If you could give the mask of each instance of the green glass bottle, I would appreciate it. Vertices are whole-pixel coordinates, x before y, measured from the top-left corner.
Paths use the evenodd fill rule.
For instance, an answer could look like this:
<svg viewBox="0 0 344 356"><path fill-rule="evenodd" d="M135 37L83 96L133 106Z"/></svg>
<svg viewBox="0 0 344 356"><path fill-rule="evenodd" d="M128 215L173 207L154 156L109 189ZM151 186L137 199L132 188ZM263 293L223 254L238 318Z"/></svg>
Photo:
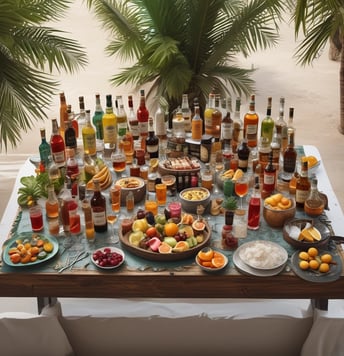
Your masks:
<svg viewBox="0 0 344 356"><path fill-rule="evenodd" d="M96 103L95 110L94 114L92 118L92 122L96 130L96 138L99 140L103 140L103 127L102 120L104 113L103 109L101 105L100 98L100 94L97 93L95 96L96 98Z"/></svg>
<svg viewBox="0 0 344 356"><path fill-rule="evenodd" d="M268 101L267 108L266 117L262 120L261 127L261 137L264 137L268 139L268 143L271 144L273 135L274 125L274 121L272 117L271 118L272 98L273 97L268 97Z"/></svg>
<svg viewBox="0 0 344 356"><path fill-rule="evenodd" d="M44 163L45 168L48 168L49 162L49 158L51 155L51 149L49 144L46 140L46 136L45 129L41 127L40 132L41 138L41 142L39 146L40 161Z"/></svg>

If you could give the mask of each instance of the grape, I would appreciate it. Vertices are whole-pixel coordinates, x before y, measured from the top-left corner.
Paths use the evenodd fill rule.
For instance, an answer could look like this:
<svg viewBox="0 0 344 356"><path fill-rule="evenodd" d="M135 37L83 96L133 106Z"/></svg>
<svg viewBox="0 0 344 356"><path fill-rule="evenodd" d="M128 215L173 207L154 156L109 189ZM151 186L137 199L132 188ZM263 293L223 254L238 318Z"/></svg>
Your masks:
<svg viewBox="0 0 344 356"><path fill-rule="evenodd" d="M100 267L114 267L121 263L123 259L122 255L116 252L111 252L111 248L105 248L103 251L99 250L94 253L93 254L93 258Z"/></svg>

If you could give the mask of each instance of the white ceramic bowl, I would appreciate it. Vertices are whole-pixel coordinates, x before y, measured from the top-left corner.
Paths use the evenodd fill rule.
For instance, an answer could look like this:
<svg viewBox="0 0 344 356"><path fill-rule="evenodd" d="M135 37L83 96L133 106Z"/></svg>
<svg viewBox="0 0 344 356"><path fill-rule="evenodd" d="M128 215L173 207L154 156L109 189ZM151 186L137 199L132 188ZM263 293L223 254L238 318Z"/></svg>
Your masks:
<svg viewBox="0 0 344 356"><path fill-rule="evenodd" d="M91 256L91 260L98 268L110 270L108 269L115 269L119 267L124 263L125 257L124 251L116 247L108 246L104 246L106 247L99 248L94 251ZM104 266L100 265L98 260L96 260L95 255L95 254L99 252L102 253L108 253L112 254L114 253L118 254L122 256L122 260L118 264L109 266L108 265Z"/></svg>

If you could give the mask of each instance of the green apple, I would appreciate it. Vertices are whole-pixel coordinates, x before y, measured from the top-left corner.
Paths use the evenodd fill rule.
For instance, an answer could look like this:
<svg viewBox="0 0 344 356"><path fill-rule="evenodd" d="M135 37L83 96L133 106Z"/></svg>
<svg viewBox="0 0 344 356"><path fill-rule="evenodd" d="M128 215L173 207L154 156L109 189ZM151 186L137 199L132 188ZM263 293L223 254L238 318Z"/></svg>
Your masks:
<svg viewBox="0 0 344 356"><path fill-rule="evenodd" d="M189 245L190 248L196 246L198 244L197 240L194 236L190 236L192 237L187 238L186 241Z"/></svg>
<svg viewBox="0 0 344 356"><path fill-rule="evenodd" d="M164 243L165 242L173 248L177 244L177 240L173 237L165 237L164 239Z"/></svg>
<svg viewBox="0 0 344 356"><path fill-rule="evenodd" d="M166 218L164 214L159 214L155 216L155 220L156 224L160 224L162 225L166 224Z"/></svg>

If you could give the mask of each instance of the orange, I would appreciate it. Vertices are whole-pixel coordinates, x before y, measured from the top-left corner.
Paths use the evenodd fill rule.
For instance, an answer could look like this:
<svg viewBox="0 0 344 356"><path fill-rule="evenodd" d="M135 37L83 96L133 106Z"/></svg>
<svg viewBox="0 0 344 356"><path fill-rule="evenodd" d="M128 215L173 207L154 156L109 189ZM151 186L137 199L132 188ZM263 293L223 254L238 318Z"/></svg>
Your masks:
<svg viewBox="0 0 344 356"><path fill-rule="evenodd" d="M325 254L321 256L321 261L325 263L330 263L332 260L332 256L329 254Z"/></svg>
<svg viewBox="0 0 344 356"><path fill-rule="evenodd" d="M307 261L309 260L309 256L307 252L303 251L302 250L299 254L299 258L303 260Z"/></svg>
<svg viewBox="0 0 344 356"><path fill-rule="evenodd" d="M210 261L202 261L201 259L200 264L203 265L205 267L211 268L212 266L212 262Z"/></svg>
<svg viewBox="0 0 344 356"><path fill-rule="evenodd" d="M169 222L164 225L164 230L165 236L171 236L171 237L175 236L178 232L179 229L177 224L172 222Z"/></svg>
<svg viewBox="0 0 344 356"><path fill-rule="evenodd" d="M299 262L299 267L303 270L307 270L309 267L309 263L306 261L303 260Z"/></svg>
<svg viewBox="0 0 344 356"><path fill-rule="evenodd" d="M211 259L212 266L216 268L220 268L224 266L225 262L225 258L224 257L221 253L215 252L214 251L214 256L212 260Z"/></svg>
<svg viewBox="0 0 344 356"><path fill-rule="evenodd" d="M159 247L159 249L158 247L159 253L170 253L172 252L172 248L168 243L164 242L162 242Z"/></svg>
<svg viewBox="0 0 344 356"><path fill-rule="evenodd" d="M319 269L320 272L325 273L329 271L330 269L330 267L328 263L321 263Z"/></svg>
<svg viewBox="0 0 344 356"><path fill-rule="evenodd" d="M314 257L318 255L318 250L316 248L312 247L310 247L307 252L308 252L308 255L312 257Z"/></svg>
<svg viewBox="0 0 344 356"><path fill-rule="evenodd" d="M319 267L319 262L315 259L310 261L309 262L309 267L314 270L317 270Z"/></svg>
<svg viewBox="0 0 344 356"><path fill-rule="evenodd" d="M213 259L214 255L214 251L211 249L203 249L198 252L198 256L201 261L211 261Z"/></svg>

